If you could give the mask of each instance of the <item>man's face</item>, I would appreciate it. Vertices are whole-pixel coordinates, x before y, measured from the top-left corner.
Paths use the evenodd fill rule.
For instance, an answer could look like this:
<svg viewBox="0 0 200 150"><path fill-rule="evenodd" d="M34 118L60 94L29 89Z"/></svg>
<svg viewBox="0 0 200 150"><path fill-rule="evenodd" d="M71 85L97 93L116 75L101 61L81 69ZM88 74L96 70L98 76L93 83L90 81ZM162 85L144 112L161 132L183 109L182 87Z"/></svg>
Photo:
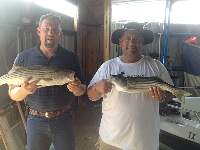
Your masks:
<svg viewBox="0 0 200 150"><path fill-rule="evenodd" d="M127 32L126 30L122 36L119 41L119 45L122 49L124 54L131 55L137 54L140 53L141 50L143 45L143 38L141 34L142 33L137 32L139 31L133 30L128 30Z"/></svg>
<svg viewBox="0 0 200 150"><path fill-rule="evenodd" d="M42 21L42 22L37 29L37 32L40 39L41 45L46 48L50 49L54 49L58 46L59 40L61 33L61 29L60 24L54 19L48 18Z"/></svg>

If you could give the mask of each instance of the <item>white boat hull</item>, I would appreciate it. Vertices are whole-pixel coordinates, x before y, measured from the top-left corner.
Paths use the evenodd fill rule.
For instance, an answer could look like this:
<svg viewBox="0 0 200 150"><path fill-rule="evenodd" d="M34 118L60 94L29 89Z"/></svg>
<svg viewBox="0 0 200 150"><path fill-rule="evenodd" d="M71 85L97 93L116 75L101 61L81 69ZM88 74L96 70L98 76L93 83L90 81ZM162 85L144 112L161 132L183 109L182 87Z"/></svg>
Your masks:
<svg viewBox="0 0 200 150"><path fill-rule="evenodd" d="M161 142L162 142L176 150L200 150L200 122L197 117L194 116L193 113L200 112L200 99L199 97L197 98L188 98L184 104L181 104L181 107L179 108L183 113L186 109L191 115L191 119L187 119L181 116L176 114L172 115L160 116L160 127L161 131L160 138Z"/></svg>

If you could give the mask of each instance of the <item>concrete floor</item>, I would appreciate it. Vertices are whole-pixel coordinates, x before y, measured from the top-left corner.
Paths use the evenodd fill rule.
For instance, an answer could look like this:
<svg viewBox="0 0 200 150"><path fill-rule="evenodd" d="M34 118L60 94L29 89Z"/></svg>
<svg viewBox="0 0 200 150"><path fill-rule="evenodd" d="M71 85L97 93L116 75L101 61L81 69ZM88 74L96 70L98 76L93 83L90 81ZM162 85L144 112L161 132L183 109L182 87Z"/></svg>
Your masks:
<svg viewBox="0 0 200 150"><path fill-rule="evenodd" d="M90 106L86 105L81 105L77 110L74 117L75 117L75 127L76 145L76 150L95 150L95 144L98 138L98 127L100 122L101 116L101 109L99 105L97 105L99 104ZM162 143L160 143L160 150L172 150L167 146Z"/></svg>
<svg viewBox="0 0 200 150"><path fill-rule="evenodd" d="M82 106L76 111L75 116L75 130L76 146L76 150L95 150L95 144L98 138L98 128L100 121L101 115L101 111L100 107L92 107Z"/></svg>

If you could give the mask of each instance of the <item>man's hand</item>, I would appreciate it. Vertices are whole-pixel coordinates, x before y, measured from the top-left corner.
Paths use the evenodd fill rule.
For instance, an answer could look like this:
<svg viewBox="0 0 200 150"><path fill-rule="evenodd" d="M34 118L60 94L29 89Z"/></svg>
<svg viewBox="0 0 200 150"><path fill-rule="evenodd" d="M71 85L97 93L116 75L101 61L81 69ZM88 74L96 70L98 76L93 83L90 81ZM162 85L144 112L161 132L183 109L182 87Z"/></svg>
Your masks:
<svg viewBox="0 0 200 150"><path fill-rule="evenodd" d="M92 86L88 88L88 92L87 93L90 100L95 101L99 99L111 91L112 87L112 83L104 79L98 82Z"/></svg>
<svg viewBox="0 0 200 150"><path fill-rule="evenodd" d="M20 101L24 100L27 96L34 93L39 86L37 84L39 81L40 80L30 81L32 79L31 77L29 78L22 83L21 86L15 86L9 85L9 95L12 100L16 101Z"/></svg>
<svg viewBox="0 0 200 150"><path fill-rule="evenodd" d="M21 88L25 93L26 91L27 95L32 94L36 91L39 86L36 84L40 81L39 80L29 81L33 78L31 77L28 78L28 79L24 81L24 82L21 86Z"/></svg>
<svg viewBox="0 0 200 150"><path fill-rule="evenodd" d="M165 97L165 92L163 91L158 87L150 87L149 90L149 95L156 101L163 102L161 101L165 100L166 96Z"/></svg>
<svg viewBox="0 0 200 150"><path fill-rule="evenodd" d="M67 87L70 92L71 92L76 96L80 96L84 94L86 90L86 85L80 83L82 82L77 78L75 78L75 81L68 83Z"/></svg>
<svg viewBox="0 0 200 150"><path fill-rule="evenodd" d="M102 96L103 96L110 92L112 88L112 83L104 79L105 80L102 80L98 82L94 85L95 90Z"/></svg>

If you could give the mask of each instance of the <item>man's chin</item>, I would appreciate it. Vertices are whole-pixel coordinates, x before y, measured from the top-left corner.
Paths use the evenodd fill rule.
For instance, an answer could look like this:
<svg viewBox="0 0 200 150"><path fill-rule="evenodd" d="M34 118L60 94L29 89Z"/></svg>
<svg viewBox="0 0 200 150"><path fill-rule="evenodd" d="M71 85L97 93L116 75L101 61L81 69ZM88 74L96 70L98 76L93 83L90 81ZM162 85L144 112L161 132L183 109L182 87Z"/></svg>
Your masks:
<svg viewBox="0 0 200 150"><path fill-rule="evenodd" d="M45 47L51 49L56 47L55 44L45 44Z"/></svg>
<svg viewBox="0 0 200 150"><path fill-rule="evenodd" d="M135 53L139 51L136 49L127 49L126 51L130 53Z"/></svg>

